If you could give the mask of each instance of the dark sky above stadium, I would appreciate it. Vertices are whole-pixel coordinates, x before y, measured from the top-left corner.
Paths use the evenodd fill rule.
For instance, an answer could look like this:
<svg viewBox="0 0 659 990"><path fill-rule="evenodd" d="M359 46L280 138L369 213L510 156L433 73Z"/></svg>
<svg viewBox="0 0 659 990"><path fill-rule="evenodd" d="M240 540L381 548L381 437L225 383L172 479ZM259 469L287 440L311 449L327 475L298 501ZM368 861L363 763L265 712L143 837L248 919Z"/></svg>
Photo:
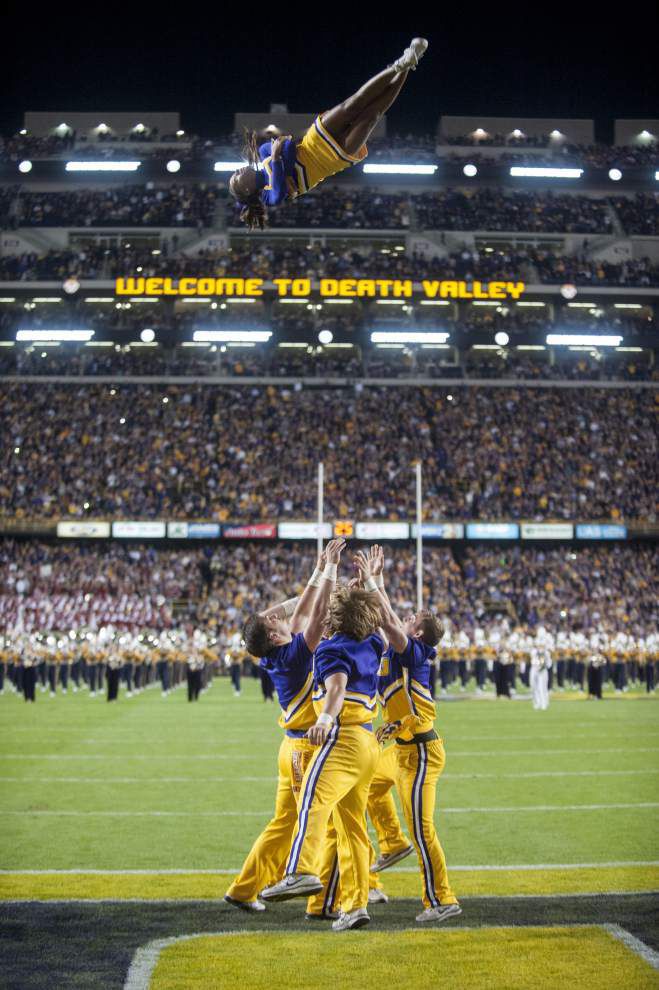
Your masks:
<svg viewBox="0 0 659 990"><path fill-rule="evenodd" d="M419 16L400 16L394 29L373 29L387 18L382 5L370 9L361 4L355 17L349 5L316 7L319 16L300 15L292 4L236 3L231 8L241 13L225 14L226 5L111 6L58 5L48 13L12 2L3 18L3 56L0 62L0 131L13 133L21 127L24 110L179 110L186 129L206 136L230 130L234 110L267 110L272 102L287 103L291 111L313 113L335 104L400 53L413 34L430 38L430 52L389 115L390 127L400 132L434 130L439 114L595 117L599 139L611 139L610 122L616 117L659 117L659 95L654 23L651 5L629 4L630 18L601 4L588 4L580 16L572 11L578 5L524 4L453 5L449 11L437 4L419 7Z"/></svg>

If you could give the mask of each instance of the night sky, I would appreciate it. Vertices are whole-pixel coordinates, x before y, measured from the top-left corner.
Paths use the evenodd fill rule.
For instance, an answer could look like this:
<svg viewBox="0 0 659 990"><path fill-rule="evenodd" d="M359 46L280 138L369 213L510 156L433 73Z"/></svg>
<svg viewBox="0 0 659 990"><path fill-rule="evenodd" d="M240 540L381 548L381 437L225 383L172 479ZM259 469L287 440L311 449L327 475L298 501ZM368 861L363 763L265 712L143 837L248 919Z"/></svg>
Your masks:
<svg viewBox="0 0 659 990"><path fill-rule="evenodd" d="M603 14L604 4L592 4L579 21L568 4L545 3L531 5L489 5L485 14L475 5L460 4L445 13L435 4L436 14L400 19L397 29L374 31L365 13L348 21L341 12L351 7L319 6L320 18L303 19L292 4L233 3L242 16L204 12L202 5L191 5L187 18L185 5L142 6L137 14L134 5L62 5L57 15L12 2L3 18L3 50L0 62L0 133L14 133L21 127L23 110L108 111L179 110L186 130L210 136L231 130L233 111L266 111L271 102L287 103L291 111L313 113L334 105L400 54L414 34L429 37L430 51L389 115L389 127L398 132L434 131L439 114L595 117L599 140L611 140L614 117L659 117L656 20L646 18L641 3L628 6L635 19L626 23L620 13ZM384 21L383 7L373 8L373 21ZM541 20L532 19L534 7Z"/></svg>

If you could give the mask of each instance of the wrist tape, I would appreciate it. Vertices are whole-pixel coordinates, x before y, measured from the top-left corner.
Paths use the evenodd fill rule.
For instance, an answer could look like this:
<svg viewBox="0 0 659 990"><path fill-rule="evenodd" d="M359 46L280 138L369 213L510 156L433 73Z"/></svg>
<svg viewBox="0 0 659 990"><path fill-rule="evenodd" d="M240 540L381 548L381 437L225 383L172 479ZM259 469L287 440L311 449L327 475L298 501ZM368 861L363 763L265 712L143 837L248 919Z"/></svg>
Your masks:
<svg viewBox="0 0 659 990"><path fill-rule="evenodd" d="M334 563L327 563L322 574L323 578L330 581L335 582L337 578L338 566Z"/></svg>
<svg viewBox="0 0 659 990"><path fill-rule="evenodd" d="M375 579L371 576L369 576L364 583L364 589L368 592L377 592L377 584Z"/></svg>
<svg viewBox="0 0 659 990"><path fill-rule="evenodd" d="M320 568L316 567L308 583L309 586L320 587L321 583L321 579L323 575L323 572Z"/></svg>

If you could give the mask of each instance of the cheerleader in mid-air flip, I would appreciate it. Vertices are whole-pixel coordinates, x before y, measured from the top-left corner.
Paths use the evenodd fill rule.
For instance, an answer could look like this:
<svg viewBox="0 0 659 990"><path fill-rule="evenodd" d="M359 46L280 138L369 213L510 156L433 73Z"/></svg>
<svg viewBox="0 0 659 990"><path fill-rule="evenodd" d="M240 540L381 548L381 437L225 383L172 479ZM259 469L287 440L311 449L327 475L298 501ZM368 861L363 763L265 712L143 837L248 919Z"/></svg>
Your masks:
<svg viewBox="0 0 659 990"><path fill-rule="evenodd" d="M386 69L366 82L357 92L331 110L321 113L298 143L288 135L278 135L258 146L256 131L247 132L247 143L244 153L250 164L234 172L229 181L230 190L242 208L240 216L250 229L263 229L267 221L267 207L277 206L306 192L326 178L364 159L367 155L366 141L383 115L394 102L403 86L410 70L414 70L429 44L424 38L414 38L401 56Z"/></svg>

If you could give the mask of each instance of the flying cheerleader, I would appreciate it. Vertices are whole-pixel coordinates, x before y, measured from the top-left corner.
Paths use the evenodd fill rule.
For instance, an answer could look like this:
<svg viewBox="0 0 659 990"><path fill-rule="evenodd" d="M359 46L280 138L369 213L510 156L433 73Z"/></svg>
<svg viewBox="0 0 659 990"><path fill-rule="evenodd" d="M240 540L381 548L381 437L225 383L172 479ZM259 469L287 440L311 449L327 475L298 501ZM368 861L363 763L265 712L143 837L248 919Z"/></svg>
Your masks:
<svg viewBox="0 0 659 990"><path fill-rule="evenodd" d="M240 217L250 230L264 229L267 224L267 207L276 207L305 193L325 179L365 159L368 153L366 142L383 115L397 99L410 71L414 71L428 47L428 40L415 37L400 57L384 70L370 79L354 94L330 110L320 114L298 143L289 135L277 135L259 145L256 131L246 131L245 157L249 164L233 173L229 181L230 191L242 207Z"/></svg>

